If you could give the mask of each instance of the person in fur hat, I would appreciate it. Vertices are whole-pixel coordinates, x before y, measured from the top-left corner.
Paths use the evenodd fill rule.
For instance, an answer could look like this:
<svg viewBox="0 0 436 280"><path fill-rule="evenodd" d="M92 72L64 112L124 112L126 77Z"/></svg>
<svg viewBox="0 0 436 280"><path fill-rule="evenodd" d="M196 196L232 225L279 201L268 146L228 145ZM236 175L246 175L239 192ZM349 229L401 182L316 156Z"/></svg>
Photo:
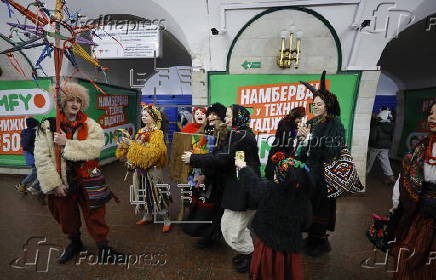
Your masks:
<svg viewBox="0 0 436 280"><path fill-rule="evenodd" d="M200 130L200 133L203 133L209 135L214 135L214 131L216 127L219 127L220 123L223 123L225 119L226 113L227 108L223 105L219 103L215 103L208 107L207 110L206 114L207 120L208 121L204 123Z"/></svg>
<svg viewBox="0 0 436 280"><path fill-rule="evenodd" d="M247 227L254 215L256 204L247 191L242 187L237 178L236 168L234 164L234 159L236 152L244 152L245 157L247 164L260 176L260 161L258 153L258 148L255 136L250 127L250 113L246 108L240 105L234 104L226 108L226 115L225 120L229 133L224 147L207 154L193 154L190 152L185 152L181 157L182 161L195 168L206 168L215 169L220 182L220 186L223 190L223 194L221 200L221 206L224 210L221 220L221 232L227 244L238 253L232 259L232 263L234 264L237 271L243 273L248 272L252 253L254 249L250 231Z"/></svg>
<svg viewBox="0 0 436 280"><path fill-rule="evenodd" d="M194 107L192 111L193 113L193 122L191 123L187 123L180 132L187 133L197 133L205 122L206 122L206 114L207 110L206 108L198 107Z"/></svg>
<svg viewBox="0 0 436 280"><path fill-rule="evenodd" d="M105 221L105 203L96 208L91 208L88 204L89 199L86 195L84 188L79 182L84 179L91 178L98 169L98 161L101 150L105 142L104 133L100 125L84 113L89 104L88 89L74 82L67 82L61 85L60 99L61 113L59 117L61 130L60 134L56 132L55 118L48 118L41 123L36 137L34 153L38 179L43 193L48 194L48 207L53 216L61 226L63 232L71 241L59 258L58 263L64 264L80 252L84 250L80 230L81 225L80 208L89 233L96 243L99 250L99 258L100 262L107 262L110 258L123 262L125 256L108 246L107 236L109 229ZM57 171L55 145L61 145L61 175ZM54 93L54 88L51 88L50 92Z"/></svg>

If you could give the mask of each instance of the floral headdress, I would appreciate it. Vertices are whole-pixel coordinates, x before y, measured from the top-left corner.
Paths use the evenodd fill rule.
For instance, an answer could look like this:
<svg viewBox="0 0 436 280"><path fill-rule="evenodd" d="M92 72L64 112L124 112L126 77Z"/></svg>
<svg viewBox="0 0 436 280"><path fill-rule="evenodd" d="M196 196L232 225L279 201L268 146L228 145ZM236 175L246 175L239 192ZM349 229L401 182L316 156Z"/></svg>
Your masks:
<svg viewBox="0 0 436 280"><path fill-rule="evenodd" d="M303 168L307 171L309 171L309 169L307 165L306 164L291 157L286 157L286 155L282 152L276 152L271 158L272 162L276 165L275 170L275 174L278 181L282 183L286 182L289 169L291 166L295 168Z"/></svg>
<svg viewBox="0 0 436 280"><path fill-rule="evenodd" d="M161 129L162 120L162 116L160 111L152 104L141 103L142 107L142 110L147 112L153 119L158 129Z"/></svg>

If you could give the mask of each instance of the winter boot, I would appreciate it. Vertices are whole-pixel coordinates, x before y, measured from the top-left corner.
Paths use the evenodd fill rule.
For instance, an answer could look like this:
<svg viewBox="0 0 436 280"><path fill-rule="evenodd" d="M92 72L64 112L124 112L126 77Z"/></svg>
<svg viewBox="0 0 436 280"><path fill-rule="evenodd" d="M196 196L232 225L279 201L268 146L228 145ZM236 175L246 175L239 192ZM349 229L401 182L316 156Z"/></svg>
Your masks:
<svg viewBox="0 0 436 280"><path fill-rule="evenodd" d="M393 175L389 176L386 176L385 181L384 179L384 184L389 185L393 185L395 183L395 179Z"/></svg>
<svg viewBox="0 0 436 280"><path fill-rule="evenodd" d="M318 257L331 251L331 247L329 242L328 239L328 235L326 235L318 238L314 237L309 237L308 244L308 245L305 249L305 254L306 254L312 257Z"/></svg>
<svg viewBox="0 0 436 280"><path fill-rule="evenodd" d="M252 254L253 253L247 255L243 255L243 256L240 262L236 266L236 270L240 273L246 273L249 271L251 262Z"/></svg>
<svg viewBox="0 0 436 280"><path fill-rule="evenodd" d="M64 251L58 259L58 263L60 264L64 264L70 260L76 255L82 251L84 251L83 243L82 242L80 238L80 234L77 235L73 237L69 237L71 241L69 245L66 247Z"/></svg>
<svg viewBox="0 0 436 280"><path fill-rule="evenodd" d="M99 250L98 255L99 263L102 264L126 264L126 255L117 251L111 247L109 246L107 241L103 241L101 242L97 242L97 246Z"/></svg>

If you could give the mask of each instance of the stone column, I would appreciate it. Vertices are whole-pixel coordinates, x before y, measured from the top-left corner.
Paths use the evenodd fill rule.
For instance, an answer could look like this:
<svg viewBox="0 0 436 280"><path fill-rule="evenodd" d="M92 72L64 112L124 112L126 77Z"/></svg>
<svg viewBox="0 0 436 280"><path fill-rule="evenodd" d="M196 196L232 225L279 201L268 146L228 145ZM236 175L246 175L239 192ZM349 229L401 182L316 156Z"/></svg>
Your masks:
<svg viewBox="0 0 436 280"><path fill-rule="evenodd" d="M358 95L354 117L353 129L352 146L352 155L356 165L362 184L366 185L366 168L369 134L371 117L380 71L363 71L360 82Z"/></svg>
<svg viewBox="0 0 436 280"><path fill-rule="evenodd" d="M205 70L203 69L199 69L197 70L193 70L192 73L192 104L195 105L203 105L207 106L208 104L207 78L207 74Z"/></svg>

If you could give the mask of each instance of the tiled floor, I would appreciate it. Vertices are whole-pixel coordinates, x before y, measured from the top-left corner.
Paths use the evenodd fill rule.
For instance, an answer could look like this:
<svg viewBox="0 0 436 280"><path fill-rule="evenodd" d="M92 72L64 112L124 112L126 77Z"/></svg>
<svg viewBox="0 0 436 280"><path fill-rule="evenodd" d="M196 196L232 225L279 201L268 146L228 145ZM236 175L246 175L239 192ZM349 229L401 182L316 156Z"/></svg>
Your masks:
<svg viewBox="0 0 436 280"><path fill-rule="evenodd" d="M42 279L87 279L97 280L148 279L223 279L227 280L238 279L247 279L247 274L240 274L234 271L230 261L234 253L223 242L207 250L193 248L197 240L184 234L178 226L174 227L170 233L162 234L160 225L154 224L143 226L134 225L137 218L133 214L133 208L128 202L129 179L124 183L125 169L120 165L115 163L104 168L108 182L122 201L119 205L111 201L107 208L107 221L111 228L109 236L112 246L118 250L132 255L130 267L108 265L104 266L94 265L92 255L78 263L72 262L65 265L58 265L54 260L67 241L46 207L29 194L24 196L16 192L13 186L20 181L20 176L10 175L0 175L0 231L1 241L0 245L1 259L0 263L1 279L21 279L25 280ZM333 249L329 255L316 259L304 256L305 279L351 279L355 280L366 279L390 279L392 275L381 265L374 268L362 268L360 264L363 259L372 256L372 247L365 237L365 231L370 223L370 213L384 214L390 207L391 187L380 184L380 175L372 173L368 180L367 193L338 200L338 208L337 229L330 238ZM83 241L90 252L96 252L95 245L86 232L83 225ZM172 208L172 214L175 219L179 203L175 203ZM139 263L133 264L138 254L144 254ZM32 264L37 253L39 254L36 264ZM52 253L49 257L50 248Z"/></svg>

